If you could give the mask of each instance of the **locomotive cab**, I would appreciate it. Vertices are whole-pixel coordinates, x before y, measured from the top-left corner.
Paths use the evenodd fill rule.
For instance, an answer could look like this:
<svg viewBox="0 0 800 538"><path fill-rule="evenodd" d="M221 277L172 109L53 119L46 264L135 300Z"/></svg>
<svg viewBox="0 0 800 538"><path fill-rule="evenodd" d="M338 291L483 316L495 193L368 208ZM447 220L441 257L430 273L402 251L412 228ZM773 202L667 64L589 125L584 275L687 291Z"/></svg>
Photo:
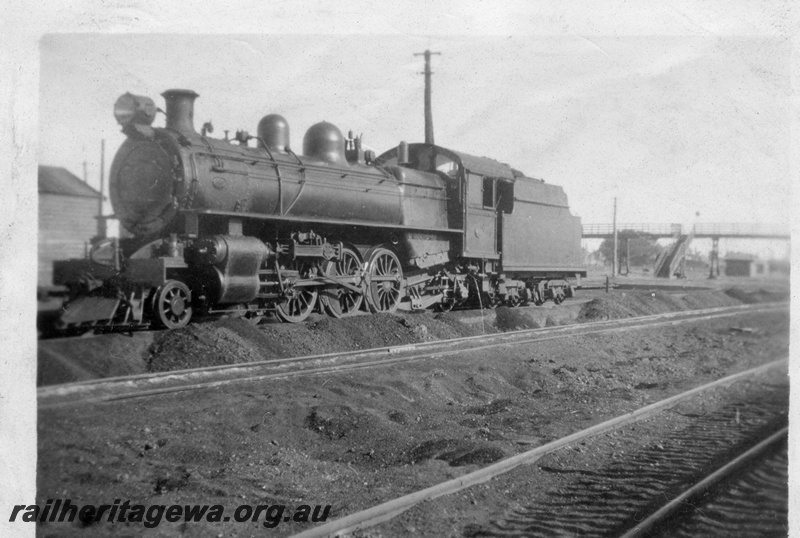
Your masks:
<svg viewBox="0 0 800 538"><path fill-rule="evenodd" d="M480 296L490 304L524 304L530 301L537 305L550 298L558 303L572 295L572 291L586 273L582 263L580 218L571 215L565 193L560 187L547 184L542 180L528 177L504 163L484 157L478 157L429 144L411 144L404 148L398 147L383 154L379 159L387 165L396 164L439 175L448 185L448 220L451 228L461 228L460 245L454 249L454 259L463 267L470 268L481 281ZM409 157L400 162L406 150Z"/></svg>
<svg viewBox="0 0 800 538"><path fill-rule="evenodd" d="M399 165L439 175L446 183L448 191L448 223L451 228L463 230L458 257L486 260L490 266L496 266L501 256L501 214L513 212L515 175L509 166L490 159L475 157L430 144L409 144L408 149L408 160L406 164L400 163L400 150L396 148L383 154L379 159L387 165Z"/></svg>

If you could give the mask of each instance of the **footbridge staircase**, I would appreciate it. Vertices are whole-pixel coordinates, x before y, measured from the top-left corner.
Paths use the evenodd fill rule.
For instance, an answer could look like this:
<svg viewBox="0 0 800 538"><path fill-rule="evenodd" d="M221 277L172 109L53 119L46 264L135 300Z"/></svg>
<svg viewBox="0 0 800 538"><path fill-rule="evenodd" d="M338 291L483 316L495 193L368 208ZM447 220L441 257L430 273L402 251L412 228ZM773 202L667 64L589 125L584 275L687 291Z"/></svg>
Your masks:
<svg viewBox="0 0 800 538"><path fill-rule="evenodd" d="M693 239L712 239L712 266L717 255L718 243L720 238L777 240L791 240L790 225L783 223L697 223L688 228L676 223L605 223L593 224L583 224L582 237L586 239L606 239L614 236L614 230L632 231L654 238L675 238L675 242L665 247L657 259L655 269L656 277L670 278L676 275L683 275L685 267L685 259L688 248Z"/></svg>
<svg viewBox="0 0 800 538"><path fill-rule="evenodd" d="M665 247L658 256L655 265L654 273L656 277L665 278L680 277L684 276L686 255L689 246L695 234L691 232L692 233L679 235L675 242Z"/></svg>

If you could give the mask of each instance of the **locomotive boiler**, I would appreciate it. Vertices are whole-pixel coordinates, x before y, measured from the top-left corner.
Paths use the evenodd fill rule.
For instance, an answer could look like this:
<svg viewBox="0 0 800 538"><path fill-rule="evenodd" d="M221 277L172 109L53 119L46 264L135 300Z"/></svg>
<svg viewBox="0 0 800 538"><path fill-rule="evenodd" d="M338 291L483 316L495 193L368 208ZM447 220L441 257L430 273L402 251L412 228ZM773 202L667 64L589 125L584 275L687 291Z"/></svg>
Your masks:
<svg viewBox="0 0 800 538"><path fill-rule="evenodd" d="M195 131L193 116L195 91L170 89L162 94L166 103L166 126L152 127L158 109L152 99L127 93L118 99L114 113L127 137L114 158L110 178L111 203L126 237L98 242L87 259L55 262L55 282L69 287L71 294L60 320L61 329L128 330L153 326L178 329L197 316L235 315L256 321L271 313L288 322L301 322L315 311L341 318L360 311L391 312L402 306L409 309L538 304L550 299L558 303L570 296L585 271L581 264L580 219L571 215L563 189L527 176L495 160L468 155L430 144L401 144L378 157L362 148L360 137L344 136L336 126L322 121L306 131L301 156L291 150L289 124L276 113L261 118L254 136L240 130L231 138L212 138L210 123Z"/></svg>

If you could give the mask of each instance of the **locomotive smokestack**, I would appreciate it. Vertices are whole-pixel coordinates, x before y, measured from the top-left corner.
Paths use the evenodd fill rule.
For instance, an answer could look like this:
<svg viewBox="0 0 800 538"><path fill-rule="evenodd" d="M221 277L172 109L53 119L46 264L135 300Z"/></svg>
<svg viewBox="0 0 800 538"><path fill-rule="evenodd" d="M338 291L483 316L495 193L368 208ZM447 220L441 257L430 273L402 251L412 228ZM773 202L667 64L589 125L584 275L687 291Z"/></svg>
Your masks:
<svg viewBox="0 0 800 538"><path fill-rule="evenodd" d="M193 124L193 119L194 101L199 95L195 92L191 90L175 89L170 89L161 94L165 98L166 104L166 127L185 134L196 134Z"/></svg>

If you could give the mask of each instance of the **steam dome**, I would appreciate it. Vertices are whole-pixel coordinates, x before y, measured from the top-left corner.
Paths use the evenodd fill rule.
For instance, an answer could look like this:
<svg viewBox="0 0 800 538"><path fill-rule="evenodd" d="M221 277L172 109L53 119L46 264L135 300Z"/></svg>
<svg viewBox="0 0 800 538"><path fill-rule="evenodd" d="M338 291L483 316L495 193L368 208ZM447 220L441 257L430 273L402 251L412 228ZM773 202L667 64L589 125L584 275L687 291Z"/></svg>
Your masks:
<svg viewBox="0 0 800 538"><path fill-rule="evenodd" d="M259 123L257 129L258 139L259 137L258 145L263 148L265 145L271 151L286 152L290 145L290 132L288 122L281 115L275 114L270 114L262 118Z"/></svg>
<svg viewBox="0 0 800 538"><path fill-rule="evenodd" d="M324 121L314 125L308 129L304 137L303 146L303 154L332 164L347 164L345 157L345 146L344 137L341 131L333 124Z"/></svg>

